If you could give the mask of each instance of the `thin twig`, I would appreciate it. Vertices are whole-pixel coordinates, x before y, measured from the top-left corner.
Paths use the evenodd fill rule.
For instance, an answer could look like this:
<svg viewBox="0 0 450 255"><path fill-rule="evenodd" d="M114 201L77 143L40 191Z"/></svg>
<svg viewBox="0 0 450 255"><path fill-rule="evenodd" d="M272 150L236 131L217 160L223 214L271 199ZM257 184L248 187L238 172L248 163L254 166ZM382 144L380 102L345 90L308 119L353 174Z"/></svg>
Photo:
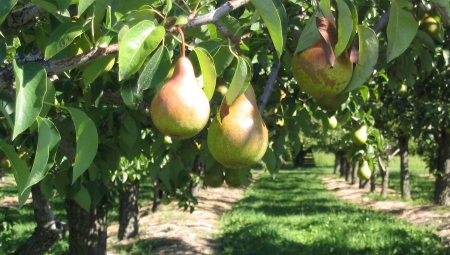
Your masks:
<svg viewBox="0 0 450 255"><path fill-rule="evenodd" d="M214 23L216 27L222 35L229 39L235 46L237 52L239 56L241 55L241 51L240 46L242 43L243 42L239 39L229 31L227 27L223 25L220 21L215 21Z"/></svg>
<svg viewBox="0 0 450 255"><path fill-rule="evenodd" d="M277 63L272 65L270 74L267 80L265 89L259 101L258 108L259 111L262 115L272 93L275 91L274 86L280 68L280 64Z"/></svg>

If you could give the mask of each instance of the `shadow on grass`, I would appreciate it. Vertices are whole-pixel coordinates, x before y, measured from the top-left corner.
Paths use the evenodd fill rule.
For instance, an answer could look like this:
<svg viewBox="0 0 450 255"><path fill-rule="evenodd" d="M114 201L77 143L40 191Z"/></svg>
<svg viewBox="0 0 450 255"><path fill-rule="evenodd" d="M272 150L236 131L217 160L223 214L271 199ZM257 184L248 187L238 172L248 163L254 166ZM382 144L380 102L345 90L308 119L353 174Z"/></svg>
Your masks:
<svg viewBox="0 0 450 255"><path fill-rule="evenodd" d="M219 238L223 255L237 254L241 255L254 254L285 254L289 255L316 254L450 254L442 247L441 240L437 235L418 228L408 223L394 219L393 216L373 211L361 209L351 204L338 199L321 184L321 177L331 169L315 168L313 169L295 169L291 171L281 171L274 181L271 177L263 176L255 183L254 187L246 192L245 197L236 204L232 211L225 214L222 220L222 233Z"/></svg>
<svg viewBox="0 0 450 255"><path fill-rule="evenodd" d="M188 244L184 242L178 238L152 238L150 239L141 239L129 244L118 244L114 245L114 250L116 254L136 255L149 254L156 254L154 253L156 250L157 254L179 254L176 250L183 251L183 254L197 254L198 252L195 247Z"/></svg>

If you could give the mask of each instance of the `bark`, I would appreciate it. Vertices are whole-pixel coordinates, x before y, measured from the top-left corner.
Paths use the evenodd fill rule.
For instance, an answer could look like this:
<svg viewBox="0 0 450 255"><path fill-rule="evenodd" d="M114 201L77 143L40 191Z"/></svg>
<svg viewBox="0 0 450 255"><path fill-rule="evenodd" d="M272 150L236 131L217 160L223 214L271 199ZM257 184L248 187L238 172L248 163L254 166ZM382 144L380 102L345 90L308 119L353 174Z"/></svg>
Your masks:
<svg viewBox="0 0 450 255"><path fill-rule="evenodd" d="M156 212L157 208L160 203L163 196L163 194L162 190L159 189L159 184L160 186L161 181L159 178L155 178L155 179L153 182L153 201L152 212Z"/></svg>
<svg viewBox="0 0 450 255"><path fill-rule="evenodd" d="M90 211L86 211L73 200L66 200L66 208L69 226L69 248L70 246L69 255L87 254L92 255L106 255L107 233L107 208L101 205L100 205L95 208L91 208Z"/></svg>
<svg viewBox="0 0 450 255"><path fill-rule="evenodd" d="M345 172L345 179L347 182L350 181L350 177L352 174L353 168L353 164L351 162L347 162Z"/></svg>
<svg viewBox="0 0 450 255"><path fill-rule="evenodd" d="M376 180L378 172L377 170L378 170L377 164L374 164L374 168L370 179L370 192L373 193L375 192L376 188Z"/></svg>
<svg viewBox="0 0 450 255"><path fill-rule="evenodd" d="M382 179L381 195L382 197L386 197L388 193L389 175L389 159L386 160L384 164L381 153L379 152L377 156L378 158L379 167ZM386 152L388 155L389 151L389 146L387 146Z"/></svg>
<svg viewBox="0 0 450 255"><path fill-rule="evenodd" d="M67 229L66 223L57 220L56 221L49 202L41 191L40 184L36 184L31 187L33 202L34 217L37 225L33 234L14 254L19 255L27 255L32 254L37 255L44 254L49 251L54 244L63 238Z"/></svg>
<svg viewBox="0 0 450 255"><path fill-rule="evenodd" d="M438 144L437 172L436 178L435 185L434 199L436 204L443 205L450 205L450 143L450 135L443 129L436 136Z"/></svg>
<svg viewBox="0 0 450 255"><path fill-rule="evenodd" d="M406 199L411 199L410 179L410 175L408 167L408 147L409 135L404 134L400 134L398 138L398 142L400 151L400 179L401 183L400 184L402 197Z"/></svg>
<svg viewBox="0 0 450 255"><path fill-rule="evenodd" d="M355 162L352 167L351 180L351 184L353 185L357 183L358 181L357 173L359 168L359 162Z"/></svg>
<svg viewBox="0 0 450 255"><path fill-rule="evenodd" d="M359 187L360 189L364 189L367 188L368 184L369 186L370 180L359 180Z"/></svg>
<svg viewBox="0 0 450 255"><path fill-rule="evenodd" d="M342 151L337 151L333 154L335 154L335 159L334 172L332 173L336 174L341 172L342 164L343 163L342 159L343 155Z"/></svg>
<svg viewBox="0 0 450 255"><path fill-rule="evenodd" d="M139 192L139 179L137 179L129 185L125 190L120 190L119 195L119 223L118 240L124 240L129 239L134 237L138 234L139 230L139 206L138 202Z"/></svg>

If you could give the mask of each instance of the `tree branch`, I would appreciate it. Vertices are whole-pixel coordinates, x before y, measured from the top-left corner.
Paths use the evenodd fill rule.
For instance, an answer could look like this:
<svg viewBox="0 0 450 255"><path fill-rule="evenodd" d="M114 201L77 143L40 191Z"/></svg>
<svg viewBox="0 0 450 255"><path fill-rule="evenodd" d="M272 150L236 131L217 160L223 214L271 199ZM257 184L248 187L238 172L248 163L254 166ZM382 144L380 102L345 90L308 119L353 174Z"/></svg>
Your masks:
<svg viewBox="0 0 450 255"><path fill-rule="evenodd" d="M240 46L242 43L242 41L234 36L228 29L228 28L223 25L220 21L215 21L214 23L217 29L235 45L236 50L239 56L241 55L241 51Z"/></svg>
<svg viewBox="0 0 450 255"><path fill-rule="evenodd" d="M258 108L259 112L262 114L267 104L270 97L274 90L274 85L280 68L280 64L273 64L271 70L270 74L267 80L265 89L259 101Z"/></svg>
<svg viewBox="0 0 450 255"><path fill-rule="evenodd" d="M380 33L383 28L388 24L390 13L390 6L387 11L382 15L380 19L375 25L373 28L373 29L376 34Z"/></svg>
<svg viewBox="0 0 450 255"><path fill-rule="evenodd" d="M16 30L22 27L32 21L37 17L38 17L44 13L45 13L45 9L44 9L38 5L29 3L25 5L20 3L16 5L15 5L10 13L7 18L8 26L10 28L13 30Z"/></svg>
<svg viewBox="0 0 450 255"><path fill-rule="evenodd" d="M250 1L251 0L231 0L233 1L228 1L221 6L215 10L211 12L194 18L188 21L188 23L180 26L183 30L207 24L216 22L217 21L222 17L234 10ZM173 33L177 31L176 27L173 27L168 31Z"/></svg>

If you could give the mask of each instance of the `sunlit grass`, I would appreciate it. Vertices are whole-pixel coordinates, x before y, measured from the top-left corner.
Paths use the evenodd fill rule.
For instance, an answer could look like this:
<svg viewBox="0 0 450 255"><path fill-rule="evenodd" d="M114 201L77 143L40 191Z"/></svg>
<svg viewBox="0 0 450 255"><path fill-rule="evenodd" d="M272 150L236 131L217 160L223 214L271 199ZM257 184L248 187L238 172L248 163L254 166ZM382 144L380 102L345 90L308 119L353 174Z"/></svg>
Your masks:
<svg viewBox="0 0 450 255"><path fill-rule="evenodd" d="M406 222L397 220L389 215L373 211L361 209L347 202L337 199L321 182L324 174L332 172L332 168L315 167L317 168L282 170L274 181L269 175L262 175L253 188L246 191L245 197L234 206L233 210L227 213L221 220L222 233L220 239L224 255L239 254L335 254L447 254L441 244L441 239L429 230L417 227Z"/></svg>

